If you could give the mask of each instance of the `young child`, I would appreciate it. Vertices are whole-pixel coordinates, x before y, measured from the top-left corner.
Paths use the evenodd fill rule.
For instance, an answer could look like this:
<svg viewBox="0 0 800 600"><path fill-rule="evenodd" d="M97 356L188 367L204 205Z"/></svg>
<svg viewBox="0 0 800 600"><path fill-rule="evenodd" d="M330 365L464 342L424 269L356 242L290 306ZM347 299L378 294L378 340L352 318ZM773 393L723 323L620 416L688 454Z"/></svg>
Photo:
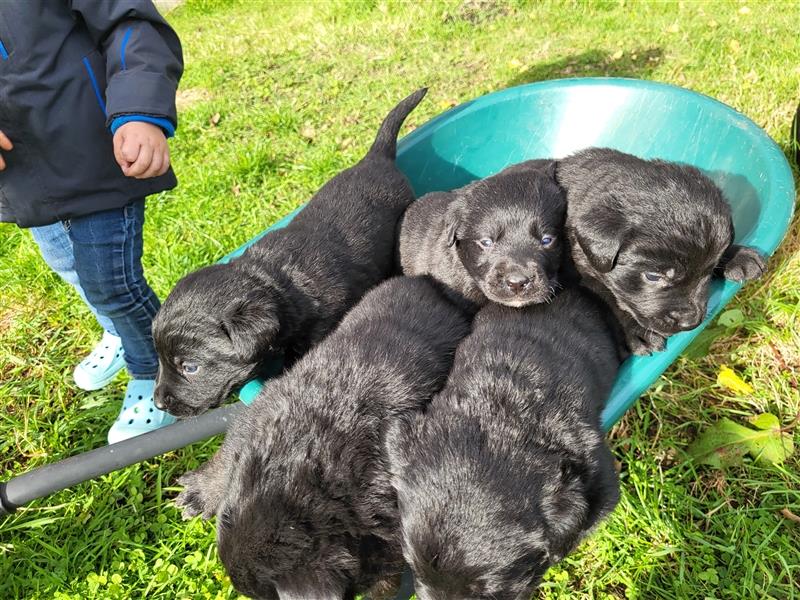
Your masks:
<svg viewBox="0 0 800 600"><path fill-rule="evenodd" d="M47 264L78 291L105 331L102 340L74 371L75 384L88 391L103 388L126 365L131 376L119 416L107 435L110 444L174 422L174 418L154 407L152 397L158 362L151 335L151 323L160 303L145 279L141 263L145 196L174 187L178 183L170 168L167 138L173 135L177 124L175 93L183 70L181 42L149 0L3 0L0 4L0 219L30 230Z"/></svg>

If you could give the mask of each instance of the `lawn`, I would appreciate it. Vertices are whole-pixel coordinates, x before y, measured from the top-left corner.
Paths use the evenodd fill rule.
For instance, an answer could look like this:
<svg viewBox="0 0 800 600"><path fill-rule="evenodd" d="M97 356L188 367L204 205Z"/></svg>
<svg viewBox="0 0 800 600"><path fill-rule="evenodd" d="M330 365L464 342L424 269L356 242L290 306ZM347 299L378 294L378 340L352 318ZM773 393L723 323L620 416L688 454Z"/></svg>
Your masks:
<svg viewBox="0 0 800 600"><path fill-rule="evenodd" d="M603 75L639 77L678 84L718 98L752 118L789 154L791 117L800 98L796 5L775 3L499 2L472 0L441 3L365 2L272 3L192 0L168 14L183 41L187 67L179 97L181 124L171 147L180 187L148 200L144 269L162 299L183 274L220 258L305 200L324 182L364 154L386 109L418 86L430 86L429 96L409 118L417 126L454 104L513 85L554 78ZM698 433L725 416L741 424L754 413L773 412L800 443L793 426L800 409L797 375L800 368L800 240L794 225L764 279L748 286L731 303L743 316L703 354L680 359L611 432L610 442L621 467L622 499L612 517L570 557L547 574L540 598L800 598L800 524L787 517L800 513L800 462L795 456L778 468L750 461L722 470L696 466L685 452ZM171 502L176 477L211 455L220 440L212 440L110 475L37 502L0 522L0 599L236 598L217 559L212 524L183 520ZM8 224L0 227L0 478L101 445L119 407L124 377L102 392L81 392L70 382L70 370L100 337L99 328L71 291L45 268L29 235ZM739 395L717 384L717 373L726 363L755 389Z"/></svg>

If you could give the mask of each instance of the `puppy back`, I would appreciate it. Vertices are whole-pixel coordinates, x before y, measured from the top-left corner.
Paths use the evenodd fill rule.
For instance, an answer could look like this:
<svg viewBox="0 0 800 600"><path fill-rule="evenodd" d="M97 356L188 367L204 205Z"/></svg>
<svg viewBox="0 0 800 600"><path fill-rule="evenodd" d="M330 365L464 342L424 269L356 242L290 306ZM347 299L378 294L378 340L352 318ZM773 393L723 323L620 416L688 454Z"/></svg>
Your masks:
<svg viewBox="0 0 800 600"><path fill-rule="evenodd" d="M666 219L671 222L683 223L696 218L730 218L730 208L718 186L707 176L694 166L658 159L649 160L608 148L589 148L557 161L556 180L567 191L570 219L594 209L602 203L623 207L629 218L637 216L643 220Z"/></svg>
<svg viewBox="0 0 800 600"><path fill-rule="evenodd" d="M599 428L599 414L610 390L620 364L613 320L609 321L607 308L593 295L583 289L566 289L549 304L512 309L491 303L482 309L474 320L471 333L460 345L446 387L433 403L458 404L459 409L484 419L501 412L516 421L528 423L520 431L525 439L538 435L536 423L550 415L559 414L568 422L589 424L594 428Z"/></svg>
<svg viewBox="0 0 800 600"><path fill-rule="evenodd" d="M387 397L382 409L392 414L421 408L444 384L452 363L458 343L469 333L470 312L449 299L439 283L428 277L396 277L385 282L367 294L363 299L345 318L335 334L338 339L329 349L351 347L351 358L370 371L373 377L383 377L395 391Z"/></svg>

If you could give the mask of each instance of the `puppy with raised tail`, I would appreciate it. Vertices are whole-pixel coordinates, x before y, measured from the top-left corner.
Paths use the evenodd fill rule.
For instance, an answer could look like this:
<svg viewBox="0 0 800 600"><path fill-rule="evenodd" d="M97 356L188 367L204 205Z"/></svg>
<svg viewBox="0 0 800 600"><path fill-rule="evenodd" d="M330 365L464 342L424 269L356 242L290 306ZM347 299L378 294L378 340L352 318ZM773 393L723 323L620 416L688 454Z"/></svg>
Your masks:
<svg viewBox="0 0 800 600"><path fill-rule="evenodd" d="M734 228L730 208L721 191L710 179L694 167L660 160L646 160L608 148L590 148L558 161L556 177L567 194L566 232L573 259L584 283L607 301L623 324L629 349L637 355L663 350L666 338L677 332L694 329L705 319L712 276L718 274L735 281L745 281L759 277L765 269L765 260L756 250L734 244Z"/></svg>
<svg viewBox="0 0 800 600"><path fill-rule="evenodd" d="M256 400L232 425L218 454L201 468L180 478L185 489L176 500L186 515L217 516L218 551L237 591L252 597L309 600L346 599L370 589L372 599L391 588L403 569L396 498L391 482L383 442L391 421L421 409L445 383L458 342L470 331L464 311L449 300L429 278L392 278L368 293L335 330L279 378L268 382Z"/></svg>
<svg viewBox="0 0 800 600"><path fill-rule="evenodd" d="M399 259L404 275L430 275L444 283L455 298L463 298L478 307L490 301L514 307L549 301L555 294L563 244L562 231L566 208L565 199L555 180L555 161L533 160L510 167L495 175L452 191L427 194L408 207L401 221L398 248Z"/></svg>
<svg viewBox="0 0 800 600"><path fill-rule="evenodd" d="M283 354L288 365L326 335L366 291L393 273L396 226L405 208L415 199L411 186L395 164L397 135L404 120L427 93L422 88L399 103L386 117L369 152L359 163L337 175L323 186L287 227L268 234L231 263L209 266L184 277L166 299L153 324L153 337L159 357L159 370L155 390L155 405L177 416L195 415L221 404L237 386L260 374L274 357Z"/></svg>
<svg viewBox="0 0 800 600"><path fill-rule="evenodd" d="M612 511L618 500L618 477L600 425L600 413L610 391L623 355L618 340L618 324L598 297L580 288L567 288L550 303L515 309L489 303L476 314L471 334L459 345L448 383L423 412L395 422L386 441L398 497L404 555L414 574L418 600L529 600L545 571L572 550L593 526Z"/></svg>

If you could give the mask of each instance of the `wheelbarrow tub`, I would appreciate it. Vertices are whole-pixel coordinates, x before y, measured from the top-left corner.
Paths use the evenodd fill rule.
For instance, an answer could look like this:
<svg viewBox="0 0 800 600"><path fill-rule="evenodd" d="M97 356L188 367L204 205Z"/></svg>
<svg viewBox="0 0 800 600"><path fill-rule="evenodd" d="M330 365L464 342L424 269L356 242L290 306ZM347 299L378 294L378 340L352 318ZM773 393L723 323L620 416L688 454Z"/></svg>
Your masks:
<svg viewBox="0 0 800 600"><path fill-rule="evenodd" d="M771 256L785 235L792 215L795 196L794 183L788 162L776 143L751 120L721 102L689 90L656 82L617 78L586 78L549 81L516 87L483 96L453 108L414 130L399 142L397 162L419 196L432 191L450 190L493 174L514 163L535 158L560 158L590 146L610 147L645 158L657 158L691 164L705 172L719 185L732 208L737 241ZM631 357L622 367L603 414L603 425L608 429L700 333L742 286L734 282L719 280L713 282L706 320L696 329L671 336L664 351L645 357ZM300 208L222 260L238 256L249 245L272 230L285 226ZM259 391L262 382L254 381L243 387L239 397L248 404Z"/></svg>

